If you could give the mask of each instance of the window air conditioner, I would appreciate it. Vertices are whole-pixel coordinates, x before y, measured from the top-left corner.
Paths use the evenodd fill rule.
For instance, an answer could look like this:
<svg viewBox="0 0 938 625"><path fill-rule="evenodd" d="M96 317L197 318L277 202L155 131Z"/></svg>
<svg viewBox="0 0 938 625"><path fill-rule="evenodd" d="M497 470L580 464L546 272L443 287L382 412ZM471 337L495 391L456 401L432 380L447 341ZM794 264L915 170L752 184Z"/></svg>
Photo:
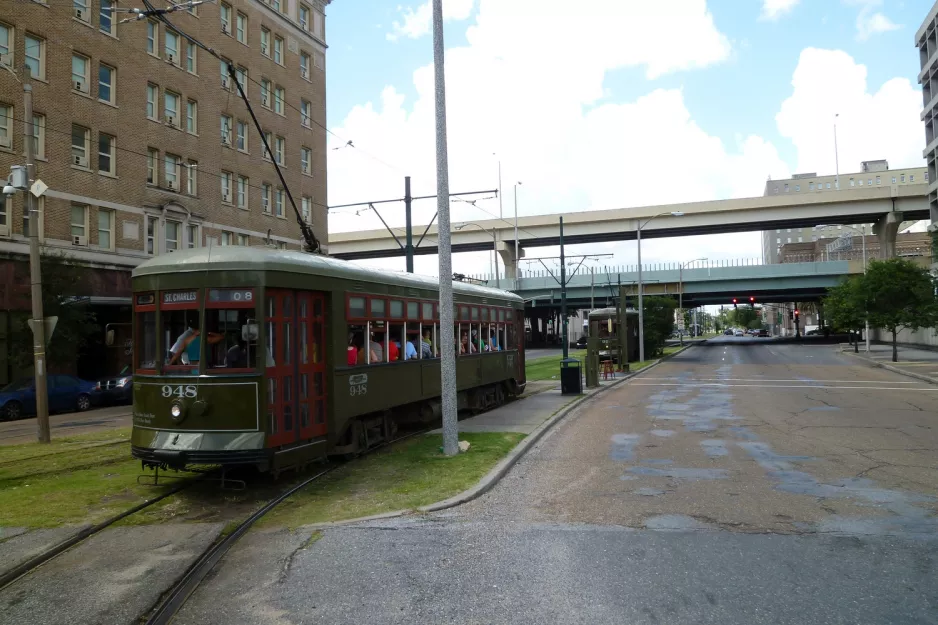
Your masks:
<svg viewBox="0 0 938 625"><path fill-rule="evenodd" d="M170 115L166 115L168 116L165 116L165 120L168 125L175 126L174 119L174 117Z"/></svg>
<svg viewBox="0 0 938 625"><path fill-rule="evenodd" d="M84 91L82 82L80 81L76 81L75 85L75 89L78 91Z"/></svg>
<svg viewBox="0 0 938 625"><path fill-rule="evenodd" d="M173 181L168 181L167 184L168 189L173 191L177 191L178 190L178 186L177 182Z"/></svg>
<svg viewBox="0 0 938 625"><path fill-rule="evenodd" d="M84 21L83 17L83 13L82 9L78 8L74 8L74 15L77 19L82 20Z"/></svg>
<svg viewBox="0 0 938 625"><path fill-rule="evenodd" d="M86 238L87 237L81 236L73 236L72 239L73 245L78 246L85 246L87 245Z"/></svg>
<svg viewBox="0 0 938 625"><path fill-rule="evenodd" d="M262 105L264 106L268 106L268 96L263 94L262 95Z"/></svg>
<svg viewBox="0 0 938 625"><path fill-rule="evenodd" d="M75 155L73 160L76 166L85 167L87 166L87 161L86 157Z"/></svg>
<svg viewBox="0 0 938 625"><path fill-rule="evenodd" d="M230 131L228 132L224 132L223 135L223 142L227 145L231 145L232 143L232 137Z"/></svg>
<svg viewBox="0 0 938 625"><path fill-rule="evenodd" d="M222 24L222 28L221 26L222 32L224 34L230 34L228 26L226 24Z"/></svg>
<svg viewBox="0 0 938 625"><path fill-rule="evenodd" d="M302 78L307 79L309 78L309 71L307 67L301 67L301 74Z"/></svg>
<svg viewBox="0 0 938 625"><path fill-rule="evenodd" d="M229 89L229 78L227 75L221 77L221 85L223 89Z"/></svg>
<svg viewBox="0 0 938 625"><path fill-rule="evenodd" d="M9 226L5 225L0 225L0 236L9 236Z"/></svg>
<svg viewBox="0 0 938 625"><path fill-rule="evenodd" d="M174 58L173 54L167 54L167 58L168 62L173 63L174 63Z"/></svg>
<svg viewBox="0 0 938 625"><path fill-rule="evenodd" d="M231 202L231 196L230 192L226 193L223 193L222 197L224 202L229 203Z"/></svg>
<svg viewBox="0 0 938 625"><path fill-rule="evenodd" d="M12 147L12 142L11 137L7 135L8 136L0 136L0 147L4 147L8 148Z"/></svg>

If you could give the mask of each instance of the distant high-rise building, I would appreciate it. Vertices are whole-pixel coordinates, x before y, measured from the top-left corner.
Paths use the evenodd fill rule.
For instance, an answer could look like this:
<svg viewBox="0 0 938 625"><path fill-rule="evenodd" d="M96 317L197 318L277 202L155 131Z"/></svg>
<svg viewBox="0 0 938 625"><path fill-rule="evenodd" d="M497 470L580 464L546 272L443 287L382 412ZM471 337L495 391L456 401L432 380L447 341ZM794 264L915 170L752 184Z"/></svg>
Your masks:
<svg viewBox="0 0 938 625"><path fill-rule="evenodd" d="M928 230L933 231L938 227L938 171L936 171L936 159L938 159L938 136L936 126L938 122L938 1L930 10L916 34L915 43L919 50L920 66L919 82L922 86L923 100L923 110L922 115L925 131L925 147L923 151L930 180L928 190L931 224Z"/></svg>

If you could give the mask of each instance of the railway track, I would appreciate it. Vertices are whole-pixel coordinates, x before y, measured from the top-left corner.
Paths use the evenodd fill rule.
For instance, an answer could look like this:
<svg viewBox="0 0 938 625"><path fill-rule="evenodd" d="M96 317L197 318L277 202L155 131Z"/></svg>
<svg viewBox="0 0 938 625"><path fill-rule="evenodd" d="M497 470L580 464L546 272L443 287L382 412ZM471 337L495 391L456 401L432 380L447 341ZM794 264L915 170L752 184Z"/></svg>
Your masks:
<svg viewBox="0 0 938 625"><path fill-rule="evenodd" d="M167 592L146 621L146 625L168 625L183 607L190 596L194 593L205 578L225 555L254 524L279 504L307 486L339 468L341 464L326 469L291 487L275 497L242 521L233 531L209 547ZM363 455L367 455L392 444L429 432L431 427L420 431L409 433L376 446Z"/></svg>
<svg viewBox="0 0 938 625"><path fill-rule="evenodd" d="M24 576L76 545L83 542L113 524L193 485L205 477L203 474L181 482L169 490L157 496L94 525L84 529L58 544L0 575L0 591Z"/></svg>

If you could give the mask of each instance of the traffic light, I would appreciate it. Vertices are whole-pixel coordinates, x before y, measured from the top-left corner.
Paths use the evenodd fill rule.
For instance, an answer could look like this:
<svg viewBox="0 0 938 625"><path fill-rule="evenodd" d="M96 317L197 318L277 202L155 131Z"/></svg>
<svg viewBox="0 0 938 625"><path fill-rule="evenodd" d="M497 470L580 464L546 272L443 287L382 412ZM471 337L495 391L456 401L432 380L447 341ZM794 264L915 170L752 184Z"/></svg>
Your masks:
<svg viewBox="0 0 938 625"><path fill-rule="evenodd" d="M737 300L738 299L734 298L732 300L734 308L735 309L737 309Z"/></svg>
<svg viewBox="0 0 938 625"><path fill-rule="evenodd" d="M794 312L794 315L796 320L798 319L800 314L799 310L796 309Z"/></svg>
<svg viewBox="0 0 938 625"><path fill-rule="evenodd" d="M749 299L751 304L754 303L755 299L753 296L749 296L751 297Z"/></svg>

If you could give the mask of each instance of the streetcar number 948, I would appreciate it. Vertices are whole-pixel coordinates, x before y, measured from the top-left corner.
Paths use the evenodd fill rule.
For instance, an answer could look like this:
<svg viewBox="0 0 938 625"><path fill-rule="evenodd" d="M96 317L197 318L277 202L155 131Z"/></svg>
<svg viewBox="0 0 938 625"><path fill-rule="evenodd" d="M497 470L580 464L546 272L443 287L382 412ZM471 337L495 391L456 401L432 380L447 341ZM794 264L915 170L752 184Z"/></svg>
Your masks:
<svg viewBox="0 0 938 625"><path fill-rule="evenodd" d="M193 398L197 396L197 388L193 385L178 385L176 386L164 385L161 387L162 397L167 398L175 396L181 398L187 397L188 398Z"/></svg>

